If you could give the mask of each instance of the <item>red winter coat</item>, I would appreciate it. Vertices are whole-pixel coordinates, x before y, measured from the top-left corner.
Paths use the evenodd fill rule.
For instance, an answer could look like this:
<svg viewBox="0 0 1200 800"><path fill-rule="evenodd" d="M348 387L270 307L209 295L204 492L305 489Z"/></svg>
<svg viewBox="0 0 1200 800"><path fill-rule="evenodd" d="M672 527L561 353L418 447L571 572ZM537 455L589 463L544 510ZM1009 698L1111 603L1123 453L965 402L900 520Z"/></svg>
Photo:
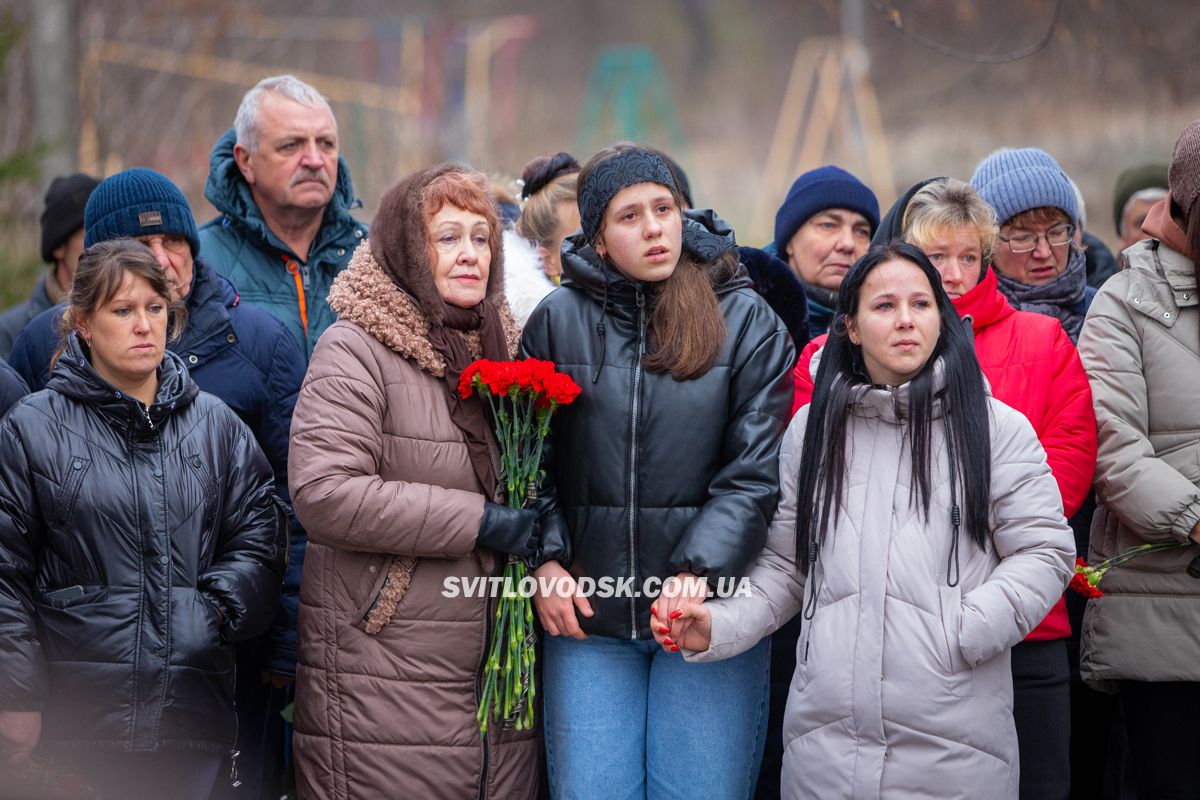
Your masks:
<svg viewBox="0 0 1200 800"><path fill-rule="evenodd" d="M1080 507L1091 488L1097 454L1097 430L1088 381L1077 350L1056 318L1014 309L999 291L994 272L990 268L982 281L972 290L952 301L961 317L971 316L977 356L995 398L1024 414L1034 427L1060 491L1066 517L1071 517ZM814 387L809 365L814 355L824 344L828 335L821 335L808 344L802 352L794 372L795 394L793 413L810 402ZM1028 635L1027 640L1053 640L1071 635L1064 602L1061 598L1043 622Z"/></svg>

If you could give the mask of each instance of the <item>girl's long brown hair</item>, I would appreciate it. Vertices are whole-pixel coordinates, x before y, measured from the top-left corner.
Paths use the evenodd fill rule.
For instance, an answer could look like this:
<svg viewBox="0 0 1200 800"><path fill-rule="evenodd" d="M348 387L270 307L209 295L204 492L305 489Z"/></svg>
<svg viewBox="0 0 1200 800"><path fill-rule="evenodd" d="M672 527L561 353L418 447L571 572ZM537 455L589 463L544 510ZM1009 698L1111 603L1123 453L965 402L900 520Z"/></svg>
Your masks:
<svg viewBox="0 0 1200 800"><path fill-rule="evenodd" d="M685 250L671 275L659 284L649 324L649 347L643 363L648 372L669 373L678 381L700 378L715 365L726 336L726 325L714 288L737 271L737 260L731 251L725 251L714 261L700 265ZM600 151L583 166L579 176L579 186L584 185L597 166L609 158L628 151L647 149L633 143L621 143ZM668 187L678 210L683 208L682 198L676 187ZM597 239L603 236L606 221L602 218Z"/></svg>

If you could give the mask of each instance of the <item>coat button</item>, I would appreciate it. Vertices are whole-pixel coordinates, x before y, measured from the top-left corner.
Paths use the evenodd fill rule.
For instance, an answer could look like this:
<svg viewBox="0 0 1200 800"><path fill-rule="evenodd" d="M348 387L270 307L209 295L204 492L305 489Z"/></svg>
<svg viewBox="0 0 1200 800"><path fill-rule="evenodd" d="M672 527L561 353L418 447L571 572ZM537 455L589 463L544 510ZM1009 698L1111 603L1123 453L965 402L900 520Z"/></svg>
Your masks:
<svg viewBox="0 0 1200 800"><path fill-rule="evenodd" d="M159 558L160 563L165 566L170 564L170 556L164 555Z"/></svg>
<svg viewBox="0 0 1200 800"><path fill-rule="evenodd" d="M197 356L193 355L189 355L188 358L189 363L194 364L198 363L199 360Z"/></svg>
<svg viewBox="0 0 1200 800"><path fill-rule="evenodd" d="M155 478L162 477L163 473L162 469L158 467L154 467L153 474Z"/></svg>
<svg viewBox="0 0 1200 800"><path fill-rule="evenodd" d="M377 565L373 564L369 566L368 571L371 573L375 573L377 570Z"/></svg>
<svg viewBox="0 0 1200 800"><path fill-rule="evenodd" d="M81 460L76 459L72 463L72 469L78 470L82 469L83 464Z"/></svg>
<svg viewBox="0 0 1200 800"><path fill-rule="evenodd" d="M363 235L363 233L360 229L356 229L355 232L355 237L361 239Z"/></svg>
<svg viewBox="0 0 1200 800"><path fill-rule="evenodd" d="M237 339L236 335L232 334L227 335L227 341L232 344L232 343L236 343Z"/></svg>
<svg viewBox="0 0 1200 800"><path fill-rule="evenodd" d="M1134 298L1133 301L1136 304L1140 304L1140 298Z"/></svg>
<svg viewBox="0 0 1200 800"><path fill-rule="evenodd" d="M344 256L345 252L345 248L338 248L337 253L338 256Z"/></svg>
<svg viewBox="0 0 1200 800"><path fill-rule="evenodd" d="M1171 317L1171 316L1170 312L1164 312L1164 319L1168 319L1168 321Z"/></svg>

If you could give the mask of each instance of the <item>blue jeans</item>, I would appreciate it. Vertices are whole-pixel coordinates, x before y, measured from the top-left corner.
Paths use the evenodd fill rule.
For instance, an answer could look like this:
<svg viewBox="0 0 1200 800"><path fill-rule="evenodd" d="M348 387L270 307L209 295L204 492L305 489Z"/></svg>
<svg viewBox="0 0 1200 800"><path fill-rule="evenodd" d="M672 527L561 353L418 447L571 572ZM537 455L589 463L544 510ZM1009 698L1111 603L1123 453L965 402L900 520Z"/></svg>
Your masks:
<svg viewBox="0 0 1200 800"><path fill-rule="evenodd" d="M555 800L695 798L726 800L750 797L756 781L765 737L768 705L769 637L739 656L721 662L688 664L679 653L667 653L652 640L627 640L594 636L584 641L546 635L543 656L545 746L551 795Z"/></svg>

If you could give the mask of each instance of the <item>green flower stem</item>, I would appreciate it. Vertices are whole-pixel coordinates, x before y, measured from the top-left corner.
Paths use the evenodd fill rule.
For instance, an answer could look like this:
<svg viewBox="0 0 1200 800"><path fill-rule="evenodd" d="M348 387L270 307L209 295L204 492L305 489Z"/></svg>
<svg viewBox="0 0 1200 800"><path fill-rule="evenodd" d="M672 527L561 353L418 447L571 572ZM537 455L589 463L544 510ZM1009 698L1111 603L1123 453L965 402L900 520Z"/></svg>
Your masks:
<svg viewBox="0 0 1200 800"><path fill-rule="evenodd" d="M1148 543L1132 548L1105 561L1095 567L1097 571L1102 573L1113 567L1123 564L1133 559L1150 553L1190 546L1193 543L1189 542L1178 542Z"/></svg>
<svg viewBox="0 0 1200 800"><path fill-rule="evenodd" d="M536 645L532 601L519 594L520 581L528 575L525 564L511 559L504 567L505 590L496 603L492 641L485 661L483 686L476 718L482 733L486 733L489 723L496 719L519 730L530 730L534 726ZM513 390L502 394L493 394L482 384L477 389L486 400L492 413L500 456L500 479L506 489L506 502L512 507L525 508L531 486L536 486L542 474L541 461L551 417L558 404L551 402L548 408L539 409L537 392Z"/></svg>

